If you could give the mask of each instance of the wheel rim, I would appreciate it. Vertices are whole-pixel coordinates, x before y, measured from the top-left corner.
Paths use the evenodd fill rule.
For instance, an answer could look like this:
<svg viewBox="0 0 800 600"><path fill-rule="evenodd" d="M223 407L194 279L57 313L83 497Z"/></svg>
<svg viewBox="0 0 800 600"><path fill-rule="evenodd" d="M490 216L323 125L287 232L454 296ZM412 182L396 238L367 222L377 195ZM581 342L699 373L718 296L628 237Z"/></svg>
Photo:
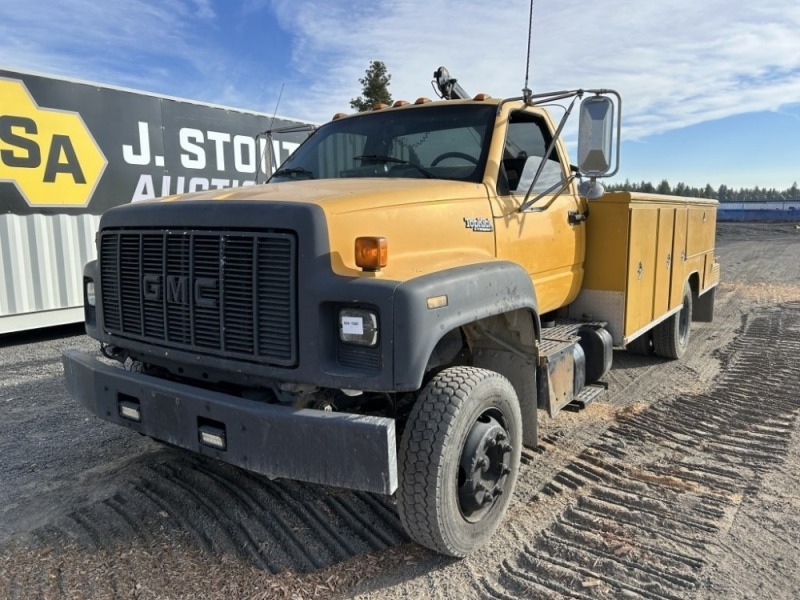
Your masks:
<svg viewBox="0 0 800 600"><path fill-rule="evenodd" d="M475 421L466 439L460 458L458 478L458 498L460 511L464 519L473 523L480 521L493 507L506 490L513 448L509 442L510 433L503 423L502 415L495 411L485 411Z"/></svg>

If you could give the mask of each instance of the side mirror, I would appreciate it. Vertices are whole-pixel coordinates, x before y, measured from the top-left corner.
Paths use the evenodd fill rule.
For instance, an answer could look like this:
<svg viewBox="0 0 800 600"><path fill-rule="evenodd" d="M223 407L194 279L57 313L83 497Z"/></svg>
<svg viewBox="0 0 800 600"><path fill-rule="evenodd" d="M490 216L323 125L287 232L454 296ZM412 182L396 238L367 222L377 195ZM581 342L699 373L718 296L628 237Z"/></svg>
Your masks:
<svg viewBox="0 0 800 600"><path fill-rule="evenodd" d="M580 113L578 144L578 166L581 173L590 177L602 177L608 175L612 165L612 150L614 139L614 103L608 96L589 96L581 102Z"/></svg>

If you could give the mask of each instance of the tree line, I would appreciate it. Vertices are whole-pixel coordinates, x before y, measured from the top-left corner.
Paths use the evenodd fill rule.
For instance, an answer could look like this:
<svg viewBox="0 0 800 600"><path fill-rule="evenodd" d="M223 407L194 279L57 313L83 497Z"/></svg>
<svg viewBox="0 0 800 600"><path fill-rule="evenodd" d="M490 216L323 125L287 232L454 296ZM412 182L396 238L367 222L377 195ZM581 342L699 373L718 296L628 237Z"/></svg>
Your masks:
<svg viewBox="0 0 800 600"><path fill-rule="evenodd" d="M689 186L681 182L673 187L665 178L657 186L648 181L632 182L626 179L624 183L614 183L606 186L607 191L625 191L676 195L681 196L716 199L722 202L742 202L746 201L771 202L800 201L800 189L795 181L792 186L783 190L756 186L752 188L731 188L723 184L716 189L709 184L702 188Z"/></svg>

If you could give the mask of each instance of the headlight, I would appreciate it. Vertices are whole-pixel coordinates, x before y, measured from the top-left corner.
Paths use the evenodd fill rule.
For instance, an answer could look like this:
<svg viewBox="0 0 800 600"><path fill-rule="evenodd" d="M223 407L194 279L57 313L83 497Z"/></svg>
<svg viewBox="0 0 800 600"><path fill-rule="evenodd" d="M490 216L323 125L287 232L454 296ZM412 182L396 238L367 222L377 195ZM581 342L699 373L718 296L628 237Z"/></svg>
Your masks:
<svg viewBox="0 0 800 600"><path fill-rule="evenodd" d="M95 281L88 280L85 285L85 296L86 302L89 306L94 307L96 306L96 298Z"/></svg>
<svg viewBox="0 0 800 600"><path fill-rule="evenodd" d="M378 319L377 315L374 311L363 309L341 309L339 312L339 327L340 341L350 343L372 347L376 346L378 342Z"/></svg>

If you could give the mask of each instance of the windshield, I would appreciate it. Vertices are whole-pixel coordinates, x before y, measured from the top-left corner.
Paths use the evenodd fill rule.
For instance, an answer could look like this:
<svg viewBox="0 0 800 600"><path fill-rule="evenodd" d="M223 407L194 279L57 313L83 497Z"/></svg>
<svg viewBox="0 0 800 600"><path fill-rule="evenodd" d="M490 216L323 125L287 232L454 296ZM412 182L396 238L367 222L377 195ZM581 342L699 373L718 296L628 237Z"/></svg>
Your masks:
<svg viewBox="0 0 800 600"><path fill-rule="evenodd" d="M315 132L273 175L269 182L280 182L313 179L326 179L368 177L394 178L398 177L446 179L479 183L482 179L496 109L495 105L477 105L463 104L369 113L328 123Z"/></svg>

